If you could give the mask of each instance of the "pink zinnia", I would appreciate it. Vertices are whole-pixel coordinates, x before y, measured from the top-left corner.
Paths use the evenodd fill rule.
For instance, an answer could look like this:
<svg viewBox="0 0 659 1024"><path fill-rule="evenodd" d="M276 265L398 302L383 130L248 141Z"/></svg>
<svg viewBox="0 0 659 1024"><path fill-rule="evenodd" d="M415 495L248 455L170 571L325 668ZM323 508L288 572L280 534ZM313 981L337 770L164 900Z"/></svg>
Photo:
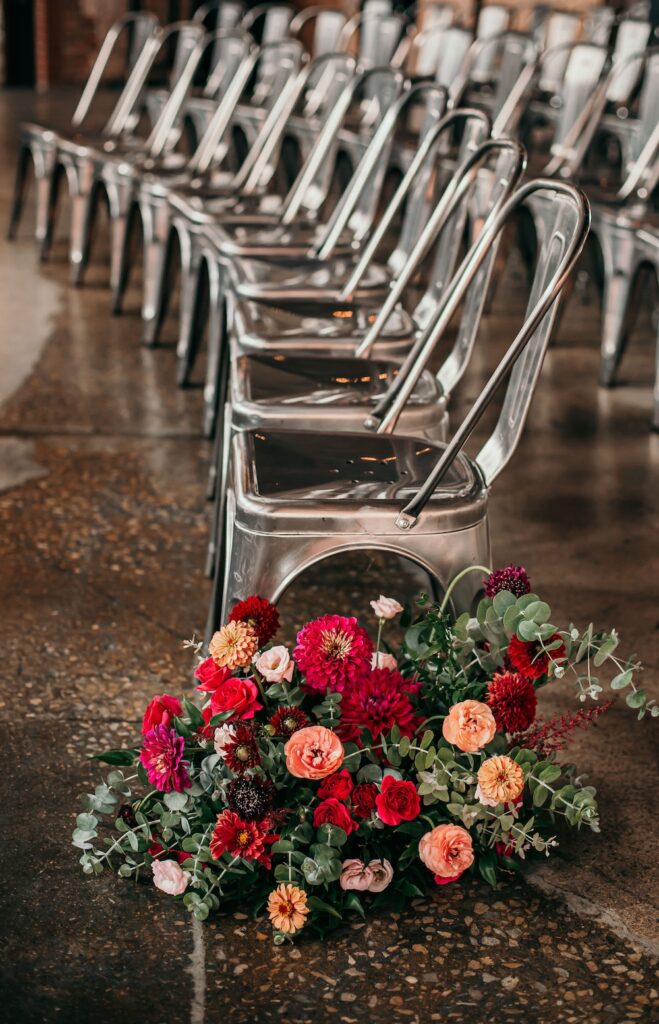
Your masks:
<svg viewBox="0 0 659 1024"><path fill-rule="evenodd" d="M359 740L361 728L367 728L374 739L390 731L397 723L401 735L411 737L422 720L415 714L409 691L413 686L399 672L386 669L375 669L345 688L341 704L341 722L336 731L343 740Z"/></svg>
<svg viewBox="0 0 659 1024"><path fill-rule="evenodd" d="M305 675L305 684L308 689L322 691L343 691L347 684L357 681L369 670L373 649L371 640L365 630L358 626L355 618L336 615L327 615L305 625L297 636L297 645L293 653L298 666Z"/></svg>
<svg viewBox="0 0 659 1024"><path fill-rule="evenodd" d="M144 736L140 759L146 770L149 782L162 792L182 792L192 785L187 769L187 763L183 759L185 741L183 737L178 735L175 730L163 725L158 725Z"/></svg>

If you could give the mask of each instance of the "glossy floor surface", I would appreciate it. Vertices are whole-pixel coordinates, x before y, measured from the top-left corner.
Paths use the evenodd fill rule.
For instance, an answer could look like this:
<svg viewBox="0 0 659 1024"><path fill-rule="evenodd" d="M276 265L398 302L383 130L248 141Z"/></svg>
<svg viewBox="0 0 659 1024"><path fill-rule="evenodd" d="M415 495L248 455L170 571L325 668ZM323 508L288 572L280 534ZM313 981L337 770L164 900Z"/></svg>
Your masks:
<svg viewBox="0 0 659 1024"><path fill-rule="evenodd" d="M0 880L0 1021L172 1024L267 1021L627 1022L659 1019L655 954L658 950L656 721L639 723L621 702L573 745L574 757L600 791L603 835L563 836L555 859L529 866L528 881L492 892L476 881L442 888L404 913L349 926L332 939L273 950L265 926L239 914L200 926L150 887L82 877L69 839L80 794L100 780L88 754L134 740L141 711L153 693L190 691L190 660L180 641L203 629L209 589L202 571L210 512L203 497L210 447L200 438L201 392L175 389L174 320L168 321L160 349L141 348L136 274L122 318L108 317L107 233L100 224L86 287L69 288L63 227L48 266L38 267L31 238L33 208L28 208L17 243L0 245L0 714L2 733ZM599 313L588 287L568 307L557 342L548 355L524 440L492 494L491 516L495 561L524 563L558 621L619 627L623 652L637 652L644 661L647 691L659 697L659 437L648 432L654 355L649 301L643 305L618 388L606 393L597 389ZM283 600L283 640L314 614L334 610L365 615L372 596L412 596L420 582L376 556L330 566L299 581ZM486 323L473 367L459 393L457 411L465 409L515 328L522 277L508 277ZM15 129L18 118L52 119L67 103L2 94L0 217L5 223L13 173ZM567 685L546 694L544 713L575 706Z"/></svg>

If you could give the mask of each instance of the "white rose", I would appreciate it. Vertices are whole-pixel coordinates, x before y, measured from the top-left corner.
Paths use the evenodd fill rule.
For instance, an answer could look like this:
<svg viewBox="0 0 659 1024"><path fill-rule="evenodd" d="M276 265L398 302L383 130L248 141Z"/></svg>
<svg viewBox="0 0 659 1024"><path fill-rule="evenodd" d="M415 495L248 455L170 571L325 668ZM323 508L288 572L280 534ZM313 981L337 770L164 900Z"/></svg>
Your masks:
<svg viewBox="0 0 659 1024"><path fill-rule="evenodd" d="M169 859L165 860L154 860L152 864L153 879L155 887L168 894L174 896L181 895L187 888L190 878L189 874L181 868L179 864L174 860Z"/></svg>
<svg viewBox="0 0 659 1024"><path fill-rule="evenodd" d="M392 671L397 671L397 663L394 656L385 652L376 652L372 655L371 664L371 669L384 669Z"/></svg>
<svg viewBox="0 0 659 1024"><path fill-rule="evenodd" d="M403 611L403 606L394 599L385 597L383 594L378 599L370 602L372 608L376 615L380 619L391 620L398 614Z"/></svg>
<svg viewBox="0 0 659 1024"><path fill-rule="evenodd" d="M224 750L225 748L233 738L235 734L235 728L231 725L225 724L216 728L214 734L214 745L216 753L221 757L224 757Z"/></svg>
<svg viewBox="0 0 659 1024"><path fill-rule="evenodd" d="M257 670L268 683L275 683L286 681L291 681L294 669L294 665L286 646L275 646L261 653L256 659L254 663Z"/></svg>

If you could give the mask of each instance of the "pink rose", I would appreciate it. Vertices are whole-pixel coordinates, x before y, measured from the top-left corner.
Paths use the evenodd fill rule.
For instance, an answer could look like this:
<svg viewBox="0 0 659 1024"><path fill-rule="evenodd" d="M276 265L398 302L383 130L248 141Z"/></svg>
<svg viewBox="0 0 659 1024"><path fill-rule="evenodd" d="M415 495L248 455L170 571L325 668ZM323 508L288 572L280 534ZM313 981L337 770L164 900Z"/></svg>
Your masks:
<svg viewBox="0 0 659 1024"><path fill-rule="evenodd" d="M472 839L468 831L460 826L448 824L438 826L422 836L419 842L419 853L421 861L436 876L447 881L453 881L472 865L474 859Z"/></svg>
<svg viewBox="0 0 659 1024"><path fill-rule="evenodd" d="M470 699L461 702L451 707L448 715L444 720L442 730L444 738L449 742L464 752L474 753L479 751L492 741L496 732L496 723L489 705Z"/></svg>
<svg viewBox="0 0 659 1024"><path fill-rule="evenodd" d="M157 726L162 724L168 727L173 726L173 717L182 715L182 707L180 701L175 697L165 694L154 697L147 707L144 716L142 726L142 734L145 735Z"/></svg>
<svg viewBox="0 0 659 1024"><path fill-rule="evenodd" d="M276 683L284 681L290 682L294 671L294 664L286 647L279 645L271 648L261 653L254 661L255 667L268 683Z"/></svg>
<svg viewBox="0 0 659 1024"><path fill-rule="evenodd" d="M235 727L229 724L225 724L216 728L214 732L214 745L216 753L223 758L226 746L228 745L235 735Z"/></svg>
<svg viewBox="0 0 659 1024"><path fill-rule="evenodd" d="M388 887L393 877L394 872L391 863L386 859L372 859L366 867L370 870L373 876L373 880L369 886L369 892L382 892Z"/></svg>
<svg viewBox="0 0 659 1024"><path fill-rule="evenodd" d="M190 875L180 867L176 860L166 859L168 860L155 860L152 864L152 869L154 885L162 891L170 895L175 896L181 895L186 889L190 879Z"/></svg>
<svg viewBox="0 0 659 1024"><path fill-rule="evenodd" d="M234 712L227 721L239 719L245 720L253 718L256 711L261 710L263 705L258 702L259 690L253 679L249 678L245 679L235 677L229 679L215 690L211 696L211 705L212 714L215 715L229 711Z"/></svg>
<svg viewBox="0 0 659 1024"><path fill-rule="evenodd" d="M343 862L341 874L339 878L339 885L344 890L367 891L373 882L374 878L372 870L359 859L348 859Z"/></svg>
<svg viewBox="0 0 659 1024"><path fill-rule="evenodd" d="M372 608L375 614L379 619L390 620L403 611L403 606L394 599L381 595L378 599L370 602Z"/></svg>
<svg viewBox="0 0 659 1024"><path fill-rule="evenodd" d="M212 693L218 687L227 681L232 671L226 667L218 667L211 656L200 663L195 671L194 675L200 681L200 685L195 688L200 691Z"/></svg>
<svg viewBox="0 0 659 1024"><path fill-rule="evenodd" d="M397 671L398 666L395 657L389 653L381 652L375 652L372 657L371 664L371 669L382 669L392 671Z"/></svg>

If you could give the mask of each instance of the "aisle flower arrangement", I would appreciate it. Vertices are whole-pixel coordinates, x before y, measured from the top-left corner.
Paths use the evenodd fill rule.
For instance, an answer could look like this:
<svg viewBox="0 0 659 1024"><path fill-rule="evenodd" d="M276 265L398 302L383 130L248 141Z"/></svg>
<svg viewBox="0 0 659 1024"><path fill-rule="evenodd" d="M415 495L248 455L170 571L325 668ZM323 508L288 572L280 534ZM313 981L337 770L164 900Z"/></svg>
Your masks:
<svg viewBox="0 0 659 1024"><path fill-rule="evenodd" d="M421 598L418 617L386 596L372 601L374 638L355 618L331 613L304 625L292 648L274 642L280 621L276 608L256 595L237 605L224 626L212 637L206 656L195 642L197 700L161 693L146 707L140 740L133 748L96 755L113 768L105 781L86 797L73 837L84 873L94 875L111 866L123 878L146 878L202 920L215 910L238 909L268 916L278 944L311 928L323 934L349 916L384 907L400 909L434 885L453 884L475 871L493 885L531 854L550 854L562 825L600 830L595 792L560 755L575 731L592 725L610 706L597 673L608 668L609 688L626 692L626 703L642 717L659 715L659 709L636 684L639 662L617 657L618 635L552 625L550 607L532 592L525 570L513 566L487 575L475 618L449 616L450 589L440 606ZM538 712L540 691L566 683L574 687L581 706L576 711L547 719ZM397 650L387 638L392 619L406 630Z"/></svg>

